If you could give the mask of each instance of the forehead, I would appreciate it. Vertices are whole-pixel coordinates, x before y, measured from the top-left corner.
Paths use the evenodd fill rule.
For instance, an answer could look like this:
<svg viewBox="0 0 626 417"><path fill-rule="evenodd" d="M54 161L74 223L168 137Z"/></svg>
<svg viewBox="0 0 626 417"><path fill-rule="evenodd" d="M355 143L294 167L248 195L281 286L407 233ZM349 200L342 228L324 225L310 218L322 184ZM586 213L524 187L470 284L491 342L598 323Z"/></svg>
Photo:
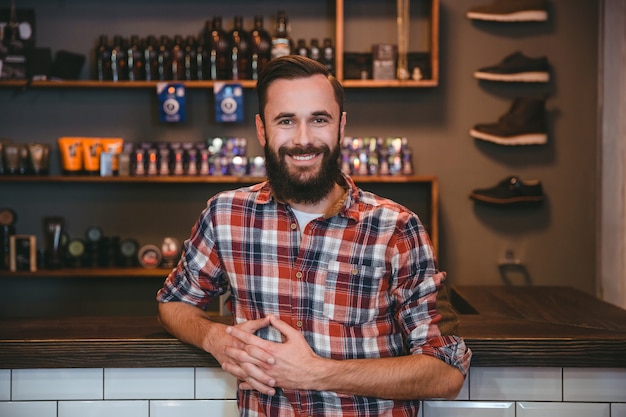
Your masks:
<svg viewBox="0 0 626 417"><path fill-rule="evenodd" d="M337 104L333 88L328 79L324 75L318 74L309 77L293 79L282 79L276 80L270 84L267 90L267 97L266 112L280 113L283 112L294 112L307 110L318 111L325 111L329 113L334 114L339 112L339 105Z"/></svg>

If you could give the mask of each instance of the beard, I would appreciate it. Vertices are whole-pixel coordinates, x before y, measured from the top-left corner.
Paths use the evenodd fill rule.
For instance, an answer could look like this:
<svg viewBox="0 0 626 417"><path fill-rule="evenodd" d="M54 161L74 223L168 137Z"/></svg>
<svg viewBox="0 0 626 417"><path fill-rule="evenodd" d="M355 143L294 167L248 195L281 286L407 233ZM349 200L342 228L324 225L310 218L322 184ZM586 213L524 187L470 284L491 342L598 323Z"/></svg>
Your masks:
<svg viewBox="0 0 626 417"><path fill-rule="evenodd" d="M327 145L289 148L285 146L280 147L278 152L273 152L267 141L264 147L267 175L274 193L279 200L300 203L314 204L319 202L329 194L340 175L339 157L340 151L338 143L332 150ZM290 169L286 162L286 154L299 155L313 153L323 153L322 163L316 172L309 168L294 168Z"/></svg>

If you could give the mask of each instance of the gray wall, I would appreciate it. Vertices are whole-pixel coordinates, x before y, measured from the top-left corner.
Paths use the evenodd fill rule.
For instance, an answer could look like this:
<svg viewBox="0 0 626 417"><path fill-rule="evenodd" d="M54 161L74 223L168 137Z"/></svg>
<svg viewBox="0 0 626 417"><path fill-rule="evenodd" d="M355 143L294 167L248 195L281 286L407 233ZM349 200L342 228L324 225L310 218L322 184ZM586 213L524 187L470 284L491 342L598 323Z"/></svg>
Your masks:
<svg viewBox="0 0 626 417"><path fill-rule="evenodd" d="M595 286L595 236L597 185L597 79L599 6L597 0L551 0L549 22L508 24L469 21L463 14L471 6L485 4L489 0L441 0L440 85L432 89L351 89L347 91L348 135L407 136L414 149L417 174L438 175L440 182L440 264L453 284L503 284L497 265L508 248L524 263L533 285L568 285L593 293ZM256 106L252 91L246 91L246 124L222 127L213 122L211 91L188 90L189 121L183 126L164 126L157 121L154 90L83 89L40 89L24 91L5 88L0 89L0 136L19 142L55 142L58 136L121 136L132 141L201 140L209 136L227 135L248 137L252 141L251 154L259 153L252 126ZM41 235L41 214L65 215L70 236L81 236L88 225L100 224L107 235L139 238L142 244L159 242L166 234L184 238L214 186L74 185L1 184L0 206L14 207L20 215L17 232ZM253 14L262 13L269 18L282 3L292 16L294 35L308 38L332 32L332 24L320 25L318 17L333 14L333 2L294 2L263 2L242 1L240 11L233 11L233 3L189 1L172 12L175 3L142 0L101 2L70 0L62 1L24 0L18 6L37 8L37 45L89 54L99 34L196 34L206 18L221 13L229 26L234 13L244 14L248 25ZM473 140L467 132L477 122L492 122L507 111L514 97L548 93L549 144L543 146L503 147ZM547 85L508 85L479 82L472 77L474 69L496 63L517 49L530 56L547 55L553 67L553 80ZM492 186L510 174L542 180L548 201L540 208L495 208L475 205L467 196L472 189ZM509 279L522 285L524 277L514 271Z"/></svg>

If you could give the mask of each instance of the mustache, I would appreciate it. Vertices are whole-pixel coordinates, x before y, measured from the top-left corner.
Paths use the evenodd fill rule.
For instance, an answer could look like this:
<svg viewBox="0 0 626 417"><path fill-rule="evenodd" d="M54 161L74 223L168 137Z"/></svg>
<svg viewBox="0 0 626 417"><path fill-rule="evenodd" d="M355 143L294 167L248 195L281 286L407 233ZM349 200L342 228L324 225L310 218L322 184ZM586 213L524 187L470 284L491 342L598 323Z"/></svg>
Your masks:
<svg viewBox="0 0 626 417"><path fill-rule="evenodd" d="M292 155L290 156L298 155L302 155L322 153L322 154L330 152L330 148L325 145L317 146L309 145L304 147L300 146L293 147L281 146L279 149L279 156Z"/></svg>

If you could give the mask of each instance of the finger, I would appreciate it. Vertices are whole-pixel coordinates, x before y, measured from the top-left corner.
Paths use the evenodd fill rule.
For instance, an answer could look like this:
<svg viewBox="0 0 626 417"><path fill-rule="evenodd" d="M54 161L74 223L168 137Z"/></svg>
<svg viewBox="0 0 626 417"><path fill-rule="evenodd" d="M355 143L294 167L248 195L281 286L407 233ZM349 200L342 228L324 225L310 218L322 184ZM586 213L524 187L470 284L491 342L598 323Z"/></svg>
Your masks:
<svg viewBox="0 0 626 417"><path fill-rule="evenodd" d="M273 387L265 386L259 383L253 379L251 379L250 382L244 381L239 384L239 388L243 390L256 390L264 394L272 396L276 394L276 389Z"/></svg>
<svg viewBox="0 0 626 417"><path fill-rule="evenodd" d="M246 331L250 333L254 333L259 330L268 326L269 326L270 320L269 316L260 319L254 320L249 320L236 326L236 327Z"/></svg>
<svg viewBox="0 0 626 417"><path fill-rule="evenodd" d="M237 327L228 327L226 330L227 334L229 334L242 342L247 345L253 345L266 350L270 348L272 343L252 334L242 330Z"/></svg>
<svg viewBox="0 0 626 417"><path fill-rule="evenodd" d="M225 355L235 363L248 363L268 369L268 365L271 365L275 362L273 357L266 352L253 346L246 346L240 347L226 346L223 351Z"/></svg>
<svg viewBox="0 0 626 417"><path fill-rule="evenodd" d="M281 320L277 316L270 316L270 321L271 325L277 329L278 331L289 339L294 336L301 334L297 330L287 323Z"/></svg>

